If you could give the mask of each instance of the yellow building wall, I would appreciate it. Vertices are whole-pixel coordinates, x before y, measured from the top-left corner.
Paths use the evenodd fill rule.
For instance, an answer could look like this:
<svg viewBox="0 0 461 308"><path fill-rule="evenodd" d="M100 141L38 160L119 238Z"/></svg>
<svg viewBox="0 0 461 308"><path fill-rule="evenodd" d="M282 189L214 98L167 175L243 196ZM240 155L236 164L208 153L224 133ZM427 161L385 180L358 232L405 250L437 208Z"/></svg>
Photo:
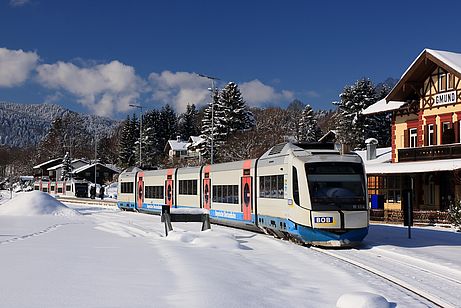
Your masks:
<svg viewBox="0 0 461 308"><path fill-rule="evenodd" d="M457 103L451 104L434 105L430 108L427 104L427 102L433 102L435 94L439 93L438 89L439 79L437 74L438 72L438 68L432 72L430 77L426 78L424 83L424 87L420 90L420 94L422 97L419 104L420 112L422 116L422 123L425 127L427 117L436 116L435 120L436 120L437 129L436 133L437 144L441 144L441 128L442 123L439 116L445 114L452 113L452 123L454 123L461 120L461 116L459 119L456 113L461 111L461 102L459 99L461 91L461 81L457 76L453 76L453 88L445 91L441 91L440 93L450 92L456 90L457 92ZM406 122L413 120L418 120L418 115L412 114L408 115L400 115L396 116L394 129L395 139L395 147L393 148L395 157L395 162L398 162L398 149L404 148L404 133L408 128ZM418 134L422 134L423 145L425 144L424 133L419 126L418 129Z"/></svg>

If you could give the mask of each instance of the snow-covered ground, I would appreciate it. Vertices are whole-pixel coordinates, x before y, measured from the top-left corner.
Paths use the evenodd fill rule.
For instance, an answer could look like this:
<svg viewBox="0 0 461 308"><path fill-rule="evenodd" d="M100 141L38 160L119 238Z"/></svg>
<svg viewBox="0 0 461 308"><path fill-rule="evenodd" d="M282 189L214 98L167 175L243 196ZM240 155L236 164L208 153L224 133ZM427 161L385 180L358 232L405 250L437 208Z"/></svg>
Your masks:
<svg viewBox="0 0 461 308"><path fill-rule="evenodd" d="M159 217L120 211L113 207L66 204L71 209L64 209L60 203L42 196L34 196L37 192L19 194L7 203L8 195L0 199L0 307L252 307L335 307L336 303L342 307L354 307L369 300L377 307L384 302L369 293L383 296L392 307L428 307L429 303L411 293L381 278L322 252L260 234L213 225L211 230L200 232L201 223L172 223L175 230L166 237ZM423 270L432 263L431 272L449 275L455 282L461 271L461 234L451 230L431 228L414 228L412 240L406 239L406 229L388 225L373 225L362 249L328 250L332 254L338 254L374 265L395 269L394 275L407 280L405 269L409 264ZM461 289L453 290L454 284L447 284L446 297L459 296ZM33 216L24 216L24 207L35 209ZM414 284L423 288L426 284L414 276ZM56 211L50 210L54 204Z"/></svg>

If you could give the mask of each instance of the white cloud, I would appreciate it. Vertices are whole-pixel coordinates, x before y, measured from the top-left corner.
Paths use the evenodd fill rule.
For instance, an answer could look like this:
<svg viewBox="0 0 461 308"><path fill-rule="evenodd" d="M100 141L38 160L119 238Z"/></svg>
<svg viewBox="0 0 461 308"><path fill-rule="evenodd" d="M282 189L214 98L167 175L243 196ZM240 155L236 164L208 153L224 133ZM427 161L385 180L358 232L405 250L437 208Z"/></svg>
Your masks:
<svg viewBox="0 0 461 308"><path fill-rule="evenodd" d="M309 90L311 91L307 91L306 94L308 97L313 98L319 98L321 96L318 92L314 90Z"/></svg>
<svg viewBox="0 0 461 308"><path fill-rule="evenodd" d="M153 99L162 103L171 105L175 108L177 112L183 112L186 108L187 104L194 104L199 105L209 101L209 93L208 89L211 85L210 80L199 76L193 73L185 72L178 72L174 73L170 71L164 71L159 74L154 72L149 75L149 80L151 85L152 95Z"/></svg>
<svg viewBox="0 0 461 308"><path fill-rule="evenodd" d="M292 100L294 96L293 92L285 90L278 92L272 87L264 84L256 79L251 81L239 84L244 100L251 106L257 106L263 103L273 103Z"/></svg>
<svg viewBox="0 0 461 308"><path fill-rule="evenodd" d="M23 6L29 3L31 1L29 0L10 0L10 3L9 1L10 6L17 7Z"/></svg>
<svg viewBox="0 0 461 308"><path fill-rule="evenodd" d="M44 64L37 67L38 77L38 82L46 87L54 89L62 89L78 97L78 102L92 110L99 115L108 116L112 115L116 112L125 112L130 109L129 104L134 103L139 99L141 93L144 89L145 82L141 78L137 76L133 67L124 64L118 61L113 61L107 64L101 64L88 67L79 67L73 64L60 61L54 64Z"/></svg>
<svg viewBox="0 0 461 308"><path fill-rule="evenodd" d="M35 52L26 52L22 50L11 50L4 48L0 48L0 87L11 87L19 85L23 83L28 77L31 71L36 67L39 57Z"/></svg>

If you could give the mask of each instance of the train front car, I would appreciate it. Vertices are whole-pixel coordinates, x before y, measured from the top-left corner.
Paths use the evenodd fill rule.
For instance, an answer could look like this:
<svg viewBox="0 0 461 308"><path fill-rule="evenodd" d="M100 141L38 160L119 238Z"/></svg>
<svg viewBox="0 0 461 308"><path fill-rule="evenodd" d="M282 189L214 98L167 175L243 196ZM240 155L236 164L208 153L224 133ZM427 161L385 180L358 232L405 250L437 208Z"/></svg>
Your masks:
<svg viewBox="0 0 461 308"><path fill-rule="evenodd" d="M278 145L279 150L274 151L275 147L262 156L259 164L267 166L270 162L279 163L274 170L278 167L285 174L276 181L283 180L283 186L279 185L278 192L279 198L286 202L286 218L280 226L276 225L275 231L287 233L305 243L318 246L352 246L361 242L368 232L369 216L366 185L366 179L362 160L358 155L352 154L341 155L338 151L327 149L302 147L291 144ZM258 202L258 215L260 209L263 202ZM260 184L260 188L268 185ZM275 183L275 177L270 179ZM265 196L260 191L260 197ZM283 221L275 221L279 224Z"/></svg>

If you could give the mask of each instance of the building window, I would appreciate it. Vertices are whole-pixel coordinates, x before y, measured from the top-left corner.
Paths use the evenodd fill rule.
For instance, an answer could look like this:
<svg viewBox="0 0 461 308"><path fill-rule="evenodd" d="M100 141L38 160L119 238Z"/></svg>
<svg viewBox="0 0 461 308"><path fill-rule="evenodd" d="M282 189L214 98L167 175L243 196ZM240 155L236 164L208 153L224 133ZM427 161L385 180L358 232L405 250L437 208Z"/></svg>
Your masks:
<svg viewBox="0 0 461 308"><path fill-rule="evenodd" d="M213 185L212 192L212 202L223 203L238 204L239 200L238 185Z"/></svg>
<svg viewBox="0 0 461 308"><path fill-rule="evenodd" d="M452 123L450 122L443 122L442 125L442 144L450 144L455 142L455 137L454 130L452 127Z"/></svg>
<svg viewBox="0 0 461 308"><path fill-rule="evenodd" d="M284 199L284 175L274 175L270 176L261 176L260 179L260 196L261 198L265 198Z"/></svg>
<svg viewBox="0 0 461 308"><path fill-rule="evenodd" d="M71 191L71 185L66 185L66 191Z"/></svg>
<svg viewBox="0 0 461 308"><path fill-rule="evenodd" d="M438 73L438 88L439 92L441 92L453 89L454 87L454 75L450 73L443 70L444 69L439 68Z"/></svg>
<svg viewBox="0 0 461 308"><path fill-rule="evenodd" d="M411 148L417 147L417 130L416 128L412 128L410 129L409 130L410 146Z"/></svg>
<svg viewBox="0 0 461 308"><path fill-rule="evenodd" d="M121 193L133 193L134 191L134 183L132 182L124 182L126 183L121 183Z"/></svg>
<svg viewBox="0 0 461 308"><path fill-rule="evenodd" d="M197 195L197 180L179 180L179 194L184 195Z"/></svg>
<svg viewBox="0 0 461 308"><path fill-rule="evenodd" d="M145 186L145 198L148 199L163 199L164 197L164 187L162 186ZM123 182L122 184L124 184Z"/></svg>
<svg viewBox="0 0 461 308"><path fill-rule="evenodd" d="M50 191L55 191L55 187L53 184L50 188Z"/></svg>
<svg viewBox="0 0 461 308"><path fill-rule="evenodd" d="M434 128L434 124L429 124L427 127L428 134L427 135L428 138L427 145L430 146L434 145L435 141L434 143L435 138L434 133L435 135Z"/></svg>

